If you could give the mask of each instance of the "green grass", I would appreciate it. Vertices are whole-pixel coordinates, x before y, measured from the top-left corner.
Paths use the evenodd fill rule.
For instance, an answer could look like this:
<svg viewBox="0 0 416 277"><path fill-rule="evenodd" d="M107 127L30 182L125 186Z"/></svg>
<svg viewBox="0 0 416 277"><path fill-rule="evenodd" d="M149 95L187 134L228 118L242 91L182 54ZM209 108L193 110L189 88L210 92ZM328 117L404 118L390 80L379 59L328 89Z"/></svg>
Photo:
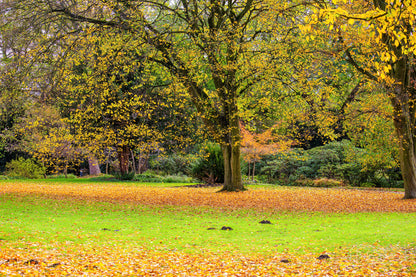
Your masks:
<svg viewBox="0 0 416 277"><path fill-rule="evenodd" d="M128 247L142 246L163 251L174 250L193 252L210 251L214 252L267 253L287 251L292 252L318 252L335 250L340 247L357 248L364 248L376 245L382 246L399 245L415 245L416 215L411 213L367 213L345 214L309 213L290 212L273 214L250 210L239 210L231 211L223 209L180 207L156 207L69 200L54 200L32 196L0 195L0 239L5 242L15 243L38 242L44 244L55 242L71 243L87 246L114 245ZM259 224L260 220L269 220L274 224ZM222 226L233 227L231 231L220 230Z"/></svg>
<svg viewBox="0 0 416 277"><path fill-rule="evenodd" d="M57 184L70 184L74 185L78 184L83 185L89 185L110 186L114 185L129 186L141 186L164 187L173 187L190 185L193 183L173 183L151 182L129 181L122 181L112 177L105 176L103 177L76 178L64 178L64 177L40 179L18 179L0 180L0 187L2 183L3 184L20 182L29 183L35 183L56 185Z"/></svg>

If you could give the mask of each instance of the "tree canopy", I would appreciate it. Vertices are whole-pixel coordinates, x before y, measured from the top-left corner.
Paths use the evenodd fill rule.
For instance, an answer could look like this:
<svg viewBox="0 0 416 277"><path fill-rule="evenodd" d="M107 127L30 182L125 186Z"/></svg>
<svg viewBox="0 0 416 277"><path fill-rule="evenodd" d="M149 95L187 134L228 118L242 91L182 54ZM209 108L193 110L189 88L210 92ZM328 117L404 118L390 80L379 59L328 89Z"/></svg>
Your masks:
<svg viewBox="0 0 416 277"><path fill-rule="evenodd" d="M19 88L28 89L42 101L46 102L58 97L62 114L76 130L71 130L93 153L110 145L118 148L120 167L125 171L127 155L142 144L161 142L168 134L193 132L179 121L194 118L202 122L213 140L221 145L224 162L224 191L244 191L241 175L240 161L242 137L241 122L260 133L273 126L273 134L286 136L299 141L298 145L306 148L333 140L351 138L360 146L374 146L374 155L383 155L375 149L382 148L393 155L398 151L405 189L405 198L416 198L415 94L415 70L416 40L414 35L416 7L413 0L395 1L300 1L256 0L234 1L123 1L119 0L57 1L24 1L9 0L1 3L2 20L3 64L15 56L24 62L12 67L18 72L30 64L32 78ZM174 126L182 126L178 132L165 118L176 118ZM23 29L28 34L26 39L16 31ZM193 109L183 105L187 100L193 104ZM174 103L178 104L173 113L168 112Z"/></svg>

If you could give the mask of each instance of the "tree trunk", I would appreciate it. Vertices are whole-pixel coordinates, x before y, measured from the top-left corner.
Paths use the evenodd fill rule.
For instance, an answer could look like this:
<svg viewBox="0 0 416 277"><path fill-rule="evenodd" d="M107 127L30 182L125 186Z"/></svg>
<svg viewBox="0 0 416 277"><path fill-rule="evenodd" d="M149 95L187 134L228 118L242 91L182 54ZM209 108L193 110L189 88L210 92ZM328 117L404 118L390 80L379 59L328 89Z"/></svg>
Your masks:
<svg viewBox="0 0 416 277"><path fill-rule="evenodd" d="M65 161L64 170L64 174L65 178L67 178L68 170L68 161Z"/></svg>
<svg viewBox="0 0 416 277"><path fill-rule="evenodd" d="M241 176L240 157L240 146L236 146L232 147L231 145L222 146L222 150L224 161L224 187L219 191L241 191L245 190L243 185Z"/></svg>
<svg viewBox="0 0 416 277"><path fill-rule="evenodd" d="M138 164L138 174L141 174L141 151L139 151Z"/></svg>
<svg viewBox="0 0 416 277"><path fill-rule="evenodd" d="M415 126L416 121L414 104L412 104L413 100L408 98L412 96L412 93L405 90L402 86L398 85L394 90L394 95L391 99L394 109L394 124L398 139L399 139L399 153L400 165L405 191L404 199L412 199L416 198L416 131Z"/></svg>
<svg viewBox="0 0 416 277"><path fill-rule="evenodd" d="M242 181L241 169L240 162L240 129L239 122L236 116L236 119L230 121L231 123L229 127L228 143L223 143L221 146L223 155L224 163L224 187L219 191L241 191L245 190Z"/></svg>
<svg viewBox="0 0 416 277"><path fill-rule="evenodd" d="M89 174L93 176L96 175L100 175L101 173L101 172L97 158L91 155L88 157L89 169Z"/></svg>
<svg viewBox="0 0 416 277"><path fill-rule="evenodd" d="M133 150L131 150L132 164L132 168L134 173L137 174L137 171L135 159Z"/></svg>
<svg viewBox="0 0 416 277"><path fill-rule="evenodd" d="M253 161L252 176L252 181L254 181L255 171L255 166L256 162L254 161Z"/></svg>
<svg viewBox="0 0 416 277"><path fill-rule="evenodd" d="M129 168L129 162L130 150L128 146L121 146L123 147L119 147L117 152L118 156L120 171L121 174L128 174Z"/></svg>

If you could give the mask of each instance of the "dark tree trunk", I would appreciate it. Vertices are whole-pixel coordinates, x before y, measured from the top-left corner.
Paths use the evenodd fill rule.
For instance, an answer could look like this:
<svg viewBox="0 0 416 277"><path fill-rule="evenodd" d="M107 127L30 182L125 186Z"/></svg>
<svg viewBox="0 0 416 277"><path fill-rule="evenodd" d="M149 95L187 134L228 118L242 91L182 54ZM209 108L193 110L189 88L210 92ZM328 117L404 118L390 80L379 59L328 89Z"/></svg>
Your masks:
<svg viewBox="0 0 416 277"><path fill-rule="evenodd" d="M224 163L224 187L219 191L241 191L245 190L242 181L241 168L240 163L241 149L240 142L241 142L239 121L235 115L235 119L228 122L232 123L228 126L228 133L226 143L223 142L221 147L223 155Z"/></svg>
<svg viewBox="0 0 416 277"><path fill-rule="evenodd" d="M416 122L415 109L414 105L415 99L411 99L416 96L416 91L406 90L401 85L397 85L394 89L394 93L391 99L394 109L394 124L398 139L399 139L399 156L401 169L405 192L404 199L412 199L416 198Z"/></svg>
<svg viewBox="0 0 416 277"><path fill-rule="evenodd" d="M68 170L68 161L66 161L64 167L64 174L65 178L67 178Z"/></svg>
<svg viewBox="0 0 416 277"><path fill-rule="evenodd" d="M130 150L128 146L121 146L123 147L119 147L117 152L118 156L120 171L121 174L128 174L129 170L129 166Z"/></svg>
<svg viewBox="0 0 416 277"><path fill-rule="evenodd" d="M221 191L241 191L245 190L245 189L242 183L241 173L240 160L240 146L236 146L232 147L231 145L222 146L222 150L224 161L224 185Z"/></svg>
<svg viewBox="0 0 416 277"><path fill-rule="evenodd" d="M397 45L391 42L395 40L392 35L387 32L383 33L382 40L387 48L394 53L397 58L396 62L391 62L391 68L389 75L394 79L395 84L389 87L390 97L394 110L394 124L399 142L399 154L400 164L404 185L405 192L404 199L412 199L416 198L416 120L416 67L413 53L404 53L402 49L406 49L406 44L402 46L402 41ZM408 40L415 34L411 33L413 28L404 16L396 22L397 26L403 26L405 38ZM374 0L374 4L378 9L386 11L390 1L382 0Z"/></svg>

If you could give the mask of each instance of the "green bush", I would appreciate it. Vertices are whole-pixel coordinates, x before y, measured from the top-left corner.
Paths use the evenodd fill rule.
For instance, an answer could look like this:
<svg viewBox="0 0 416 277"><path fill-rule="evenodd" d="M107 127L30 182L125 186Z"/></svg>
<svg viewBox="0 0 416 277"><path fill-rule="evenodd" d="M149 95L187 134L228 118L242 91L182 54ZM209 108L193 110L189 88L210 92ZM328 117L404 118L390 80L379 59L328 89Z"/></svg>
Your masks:
<svg viewBox="0 0 416 277"><path fill-rule="evenodd" d="M347 184L354 186L362 186L363 183L371 183L378 187L395 187L400 186L401 177L400 172L397 168L392 168L382 161L371 164L365 163L368 153L366 149L355 147L352 142L346 140L339 142L331 142L326 145L317 147L307 150L297 149L293 149L287 153L281 153L275 156L267 162L267 165L262 167L262 174L266 175L275 182L286 184L296 184L306 179L313 180L317 180L321 178L340 180ZM311 186L315 185L309 182Z"/></svg>
<svg viewBox="0 0 416 277"><path fill-rule="evenodd" d="M115 176L117 179L127 181L133 180L135 176L135 173L133 172L129 172L131 173L116 173Z"/></svg>
<svg viewBox="0 0 416 277"><path fill-rule="evenodd" d="M163 176L157 175L152 172L146 172L144 173L135 175L134 180L139 182L143 182L164 183L191 183L196 181L191 177L186 176L182 175L171 175Z"/></svg>
<svg viewBox="0 0 416 277"><path fill-rule="evenodd" d="M190 164L190 160L188 156L181 155L174 153L167 156L159 156L150 160L149 165L152 170L156 170L161 171L167 175L176 175L185 174L187 175L191 173Z"/></svg>
<svg viewBox="0 0 416 277"><path fill-rule="evenodd" d="M200 152L201 157L194 161L191 167L191 172L193 177L206 182L211 183L224 183L224 164L222 152L221 148L218 144L212 143L206 143Z"/></svg>
<svg viewBox="0 0 416 277"><path fill-rule="evenodd" d="M50 179L60 179L62 178L73 179L77 178L77 176L73 174L67 174L65 177L65 174L55 174L53 175L48 175L47 178Z"/></svg>
<svg viewBox="0 0 416 277"><path fill-rule="evenodd" d="M6 164L6 174L8 177L15 178L22 178L35 179L44 177L46 173L46 168L38 164L35 160L31 159L25 159L21 157L20 158L16 160L12 160L12 161Z"/></svg>
<svg viewBox="0 0 416 277"><path fill-rule="evenodd" d="M8 180L8 177L4 175L0 175L0 180Z"/></svg>

